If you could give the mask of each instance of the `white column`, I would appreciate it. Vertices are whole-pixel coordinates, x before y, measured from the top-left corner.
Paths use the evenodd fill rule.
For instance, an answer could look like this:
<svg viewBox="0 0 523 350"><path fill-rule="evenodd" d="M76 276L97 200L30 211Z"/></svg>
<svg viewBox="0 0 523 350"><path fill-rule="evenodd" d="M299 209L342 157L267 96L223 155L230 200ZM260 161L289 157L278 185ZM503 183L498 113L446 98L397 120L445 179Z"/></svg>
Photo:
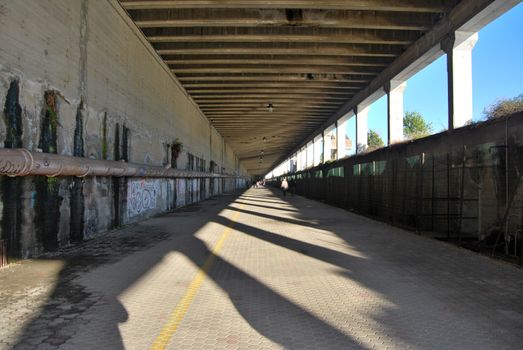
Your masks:
<svg viewBox="0 0 523 350"><path fill-rule="evenodd" d="M336 152L332 160L336 160L339 158L338 153L339 155L339 151L338 144L339 144L338 139L338 122L336 121L334 125L334 131L333 129L330 137L329 140L330 149L331 149L329 156L330 158L332 153L332 148L334 147ZM334 140L331 139L334 137Z"/></svg>
<svg viewBox="0 0 523 350"><path fill-rule="evenodd" d="M304 169L308 168L309 162L309 156L308 147L306 144L305 149L305 156Z"/></svg>
<svg viewBox="0 0 523 350"><path fill-rule="evenodd" d="M313 166L316 166L322 163L322 159L321 155L323 151L323 142L322 144L323 138L323 133L320 134L314 138L313 143L313 154L314 152L313 161Z"/></svg>
<svg viewBox="0 0 523 350"><path fill-rule="evenodd" d="M323 133L324 137L324 162L337 159L337 153L334 159L330 159L334 149L335 150L337 151L337 143L335 143L336 139L336 135L337 127L337 123L336 123L325 129ZM334 135L334 140L333 138Z"/></svg>
<svg viewBox="0 0 523 350"><path fill-rule="evenodd" d="M370 105L363 108L362 109L359 105L354 112L356 116L356 153L360 153L364 151L367 147L368 121L368 114L370 109Z"/></svg>
<svg viewBox="0 0 523 350"><path fill-rule="evenodd" d="M331 160L332 149L332 143L331 136L330 132L325 132L324 130L324 134L323 141L324 141L323 145L324 153L324 158L323 156L324 163Z"/></svg>
<svg viewBox="0 0 523 350"><path fill-rule="evenodd" d="M321 148L321 154L320 163L325 163L326 159L325 148L325 129L321 134L321 143L322 141Z"/></svg>
<svg viewBox="0 0 523 350"><path fill-rule="evenodd" d="M315 142L311 141L307 144L307 168L310 167L312 167L314 164L314 143Z"/></svg>
<svg viewBox="0 0 523 350"><path fill-rule="evenodd" d="M301 151L301 166L300 170L304 170L307 166L307 158L306 147L303 147Z"/></svg>
<svg viewBox="0 0 523 350"><path fill-rule="evenodd" d="M339 159L343 158L347 156L346 151L346 133L349 117L351 116L347 115L338 120L337 123L337 159Z"/></svg>
<svg viewBox="0 0 523 350"><path fill-rule="evenodd" d="M391 80L384 88L387 95L387 103L388 117L387 121L388 129L388 144L390 145L403 140L403 128L404 106L403 108L404 93L407 84L405 81Z"/></svg>
<svg viewBox="0 0 523 350"><path fill-rule="evenodd" d="M455 32L452 36L443 41L441 45L442 49L447 53L447 57L449 120L449 131L455 128L459 128L471 122L473 113L472 104L472 51L478 39L478 33L462 32Z"/></svg>

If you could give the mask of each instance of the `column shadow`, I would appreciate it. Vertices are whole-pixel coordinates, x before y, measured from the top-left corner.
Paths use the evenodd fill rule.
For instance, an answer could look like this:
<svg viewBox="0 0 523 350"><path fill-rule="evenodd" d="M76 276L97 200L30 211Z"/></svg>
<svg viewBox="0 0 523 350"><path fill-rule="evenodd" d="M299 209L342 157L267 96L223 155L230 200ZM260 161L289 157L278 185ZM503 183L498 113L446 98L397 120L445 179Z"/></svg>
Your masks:
<svg viewBox="0 0 523 350"><path fill-rule="evenodd" d="M47 299L42 309L24 328L12 349L64 348L86 349L95 347L100 349L122 349L126 348L118 326L130 317L118 297L162 260L165 255L177 251L188 257L195 265L202 266L212 253L205 243L193 235L206 223L200 220L185 220L187 224L181 230L179 226L173 227L172 232L154 231L154 220L183 220L188 217L185 210L177 218L176 214L153 220L152 223L133 226L134 233L128 235L114 233L107 238L84 243L84 247L77 247L70 252L64 252L63 258L66 266L61 270L54 290ZM348 336L298 305L285 298L252 276L217 255L215 263L208 275L228 296L239 313L254 330L287 349L301 349L304 345L317 344L317 348L330 348L362 349L363 348ZM117 280L99 289L96 285L86 286L78 281L97 268L118 262ZM199 203L200 211L195 211L194 215L209 214L218 217L219 213L230 205L236 198L221 198L222 205L218 205L215 200L210 206ZM129 266L124 258L134 253L154 248L154 255L141 260L139 266ZM216 220L228 225L228 220Z"/></svg>

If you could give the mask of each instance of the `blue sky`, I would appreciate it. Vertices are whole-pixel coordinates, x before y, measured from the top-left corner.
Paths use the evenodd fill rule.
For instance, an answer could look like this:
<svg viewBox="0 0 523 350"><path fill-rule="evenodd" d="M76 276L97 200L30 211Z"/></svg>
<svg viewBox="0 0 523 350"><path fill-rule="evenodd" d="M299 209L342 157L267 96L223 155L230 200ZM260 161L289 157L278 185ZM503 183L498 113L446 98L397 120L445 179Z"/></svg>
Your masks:
<svg viewBox="0 0 523 350"><path fill-rule="evenodd" d="M501 98L511 98L523 93L523 2L482 29L479 33L479 39L473 51L473 120L482 120L484 108ZM404 104L407 111L419 111L433 126L434 131L437 132L447 128L447 93L446 56L443 56L407 81ZM369 113L369 128L377 131L387 143L387 126L386 122L387 106L386 95L373 104Z"/></svg>

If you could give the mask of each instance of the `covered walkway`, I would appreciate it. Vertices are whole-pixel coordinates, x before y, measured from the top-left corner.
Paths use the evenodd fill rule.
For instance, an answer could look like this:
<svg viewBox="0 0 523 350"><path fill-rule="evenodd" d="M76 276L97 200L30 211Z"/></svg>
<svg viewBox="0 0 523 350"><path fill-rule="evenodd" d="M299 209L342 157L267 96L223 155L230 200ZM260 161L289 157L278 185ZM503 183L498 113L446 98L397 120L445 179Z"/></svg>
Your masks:
<svg viewBox="0 0 523 350"><path fill-rule="evenodd" d="M365 349L369 348L454 349L501 349L518 348L523 340L523 271L513 266L359 216L343 210L297 196L282 197L280 193L269 189L251 189L241 194L217 197L187 208L122 229L45 260L25 261L0 270L0 348L121 349L260 349L277 348L300 349Z"/></svg>

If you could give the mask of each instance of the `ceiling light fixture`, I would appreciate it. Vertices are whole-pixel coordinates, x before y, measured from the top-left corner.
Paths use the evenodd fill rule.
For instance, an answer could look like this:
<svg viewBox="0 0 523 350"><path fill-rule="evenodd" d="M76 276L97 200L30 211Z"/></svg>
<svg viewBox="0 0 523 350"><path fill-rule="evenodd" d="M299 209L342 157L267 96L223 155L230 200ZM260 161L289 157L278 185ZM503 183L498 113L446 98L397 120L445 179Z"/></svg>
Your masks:
<svg viewBox="0 0 523 350"><path fill-rule="evenodd" d="M267 110L271 113L272 113L274 108L272 103L268 103L267 108Z"/></svg>

